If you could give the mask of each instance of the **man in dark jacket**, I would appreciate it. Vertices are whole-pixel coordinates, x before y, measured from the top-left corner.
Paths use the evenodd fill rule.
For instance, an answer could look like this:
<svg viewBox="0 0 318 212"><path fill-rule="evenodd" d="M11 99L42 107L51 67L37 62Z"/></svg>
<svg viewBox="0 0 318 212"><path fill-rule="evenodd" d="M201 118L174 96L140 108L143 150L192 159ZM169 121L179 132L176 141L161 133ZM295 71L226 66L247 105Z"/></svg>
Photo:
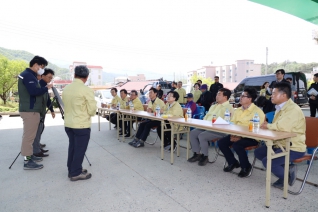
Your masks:
<svg viewBox="0 0 318 212"><path fill-rule="evenodd" d="M310 111L310 115L311 117L315 117L316 116L316 112L318 109L318 95L315 95L311 93L312 94L308 94L309 100ZM309 92L312 88L315 89L318 93L318 73L316 73L313 78L314 82L314 83L311 84L308 90Z"/></svg>
<svg viewBox="0 0 318 212"><path fill-rule="evenodd" d="M219 83L219 77L217 76L215 76L214 81L215 79L215 83L213 84L211 84L210 89L210 90L212 97L212 102L215 102L216 100L216 96L218 92L219 89L222 88L223 88L223 84Z"/></svg>
<svg viewBox="0 0 318 212"><path fill-rule="evenodd" d="M19 111L20 115L23 120L23 133L21 151L21 155L24 156L24 169L29 170L35 170L43 168L42 164L35 163L42 161L42 158L33 155L33 143L36 136L37 131L40 120L40 113L43 113L43 107L47 104L43 102L43 96L54 84L50 84L44 87L41 87L36 77L38 75L43 75L45 66L49 63L42 57L36 56L30 61L29 67L18 76L18 82L19 104Z"/></svg>
<svg viewBox="0 0 318 212"><path fill-rule="evenodd" d="M212 98L211 91L210 93L207 89L207 85L205 84L203 84L200 88L200 89L202 92L202 93L198 101L197 100L197 104L201 104L199 105L204 106L206 111L209 111L209 109L212 103Z"/></svg>
<svg viewBox="0 0 318 212"><path fill-rule="evenodd" d="M275 73L276 79L274 82L273 80L269 86L270 90L272 91L276 83L280 82L284 82L289 83L288 81L284 79L285 74L285 70L283 69L278 69Z"/></svg>

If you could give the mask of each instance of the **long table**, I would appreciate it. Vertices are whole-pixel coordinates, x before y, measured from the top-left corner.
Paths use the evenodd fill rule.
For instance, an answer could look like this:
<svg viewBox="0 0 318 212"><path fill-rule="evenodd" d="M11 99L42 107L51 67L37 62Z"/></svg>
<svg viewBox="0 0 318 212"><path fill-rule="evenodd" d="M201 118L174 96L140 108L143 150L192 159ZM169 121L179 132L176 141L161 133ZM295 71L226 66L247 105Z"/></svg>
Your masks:
<svg viewBox="0 0 318 212"><path fill-rule="evenodd" d="M270 130L260 129L258 133L249 132L247 127L235 125L218 125L214 124L210 121L194 119L190 119L186 122L184 118L170 118L169 121L171 125L172 132L171 133L171 138L173 138L175 134L179 135L179 131L175 132L173 125L177 125L182 126L187 133L187 137L189 137L190 127L193 127L205 130L212 131L246 137L258 140L264 140L267 147L267 157L266 180L266 199L265 203L266 207L270 207L270 199L271 177L271 161L276 158L285 156L285 164L289 164L290 142L292 137L298 136L294 133L282 132L274 131ZM288 192L288 182L289 166L287 165L284 170L284 183L283 196L286 200ZM282 151L281 153L276 153L271 149L274 144L279 146ZM282 139L286 139L286 144L284 149L280 144L274 142ZM189 156L189 138L187 141L187 160ZM173 154L171 154L171 161L173 164ZM173 149L174 141L171 144L171 149Z"/></svg>

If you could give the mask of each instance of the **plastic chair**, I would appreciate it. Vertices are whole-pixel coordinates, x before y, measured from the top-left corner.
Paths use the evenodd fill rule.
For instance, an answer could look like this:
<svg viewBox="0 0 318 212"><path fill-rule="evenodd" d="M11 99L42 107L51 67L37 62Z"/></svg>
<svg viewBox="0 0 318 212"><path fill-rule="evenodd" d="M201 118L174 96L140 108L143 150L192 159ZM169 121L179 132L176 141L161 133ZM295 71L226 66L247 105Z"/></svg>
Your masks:
<svg viewBox="0 0 318 212"><path fill-rule="evenodd" d="M197 119L203 119L205 112L205 108L202 106L198 106L197 104L197 107L192 117L192 118Z"/></svg>
<svg viewBox="0 0 318 212"><path fill-rule="evenodd" d="M302 181L301 187L300 188L298 192L287 191L291 194L296 195L300 194L303 190L305 183L318 187L318 184L312 183L313 182L308 182L307 180L313 161L318 159L318 157L314 155L317 153L318 149L318 137L316 133L318 123L318 119L314 117L305 117L306 119L306 142L307 148L309 148L313 149L313 150L312 154L306 154L301 158L294 160L293 163L298 163L309 160L309 162L304 178L302 179L297 178L297 180Z"/></svg>
<svg viewBox="0 0 318 212"><path fill-rule="evenodd" d="M273 112L269 112L265 114L266 118L268 121L268 123L272 123L273 119L274 119L275 111L271 111Z"/></svg>

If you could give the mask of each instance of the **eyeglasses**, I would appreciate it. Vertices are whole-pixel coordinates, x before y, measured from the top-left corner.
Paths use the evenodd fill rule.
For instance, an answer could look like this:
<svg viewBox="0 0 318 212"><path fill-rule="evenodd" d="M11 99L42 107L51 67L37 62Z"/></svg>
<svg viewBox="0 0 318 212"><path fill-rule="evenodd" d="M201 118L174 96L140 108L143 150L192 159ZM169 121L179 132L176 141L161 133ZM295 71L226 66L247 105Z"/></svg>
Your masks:
<svg viewBox="0 0 318 212"><path fill-rule="evenodd" d="M244 97L247 98L251 98L247 95L242 95L239 97L244 98Z"/></svg>

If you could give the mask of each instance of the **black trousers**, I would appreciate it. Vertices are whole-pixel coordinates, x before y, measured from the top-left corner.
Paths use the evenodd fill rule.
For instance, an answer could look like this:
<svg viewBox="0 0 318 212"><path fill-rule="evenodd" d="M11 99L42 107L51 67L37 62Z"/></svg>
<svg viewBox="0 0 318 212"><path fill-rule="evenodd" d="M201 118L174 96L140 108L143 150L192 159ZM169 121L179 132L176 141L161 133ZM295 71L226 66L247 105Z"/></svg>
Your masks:
<svg viewBox="0 0 318 212"><path fill-rule="evenodd" d="M91 129L90 128L78 129L71 128L65 127L65 131L67 134L69 138L69 142L68 157L67 164L68 170L70 174L72 177L80 175L82 171L82 164L87 148L89 142Z"/></svg>
<svg viewBox="0 0 318 212"><path fill-rule="evenodd" d="M117 126L117 113L112 113L111 112L109 121L113 124Z"/></svg>
<svg viewBox="0 0 318 212"><path fill-rule="evenodd" d="M245 150L246 147L251 146L255 146L259 143L256 140L248 138L241 138L243 139L236 141L238 142L231 142L230 139L230 135L224 137L218 141L218 145L221 151L224 155L228 164L231 165L237 162L232 151L231 152L230 146L232 146L232 147L237 154L239 158L241 168L248 168L252 165L249 162L247 154Z"/></svg>
<svg viewBox="0 0 318 212"><path fill-rule="evenodd" d="M312 117L316 117L316 111L318 111L318 104L310 103L309 102L310 110L310 116Z"/></svg>
<svg viewBox="0 0 318 212"><path fill-rule="evenodd" d="M164 132L164 147L169 146L167 145L171 145L171 131L166 131L168 132ZM161 127L158 127L157 129L157 133L160 139L161 139ZM171 125L170 124L166 124L166 127L169 129L171 129ZM168 123L170 122L166 121L164 122Z"/></svg>
<svg viewBox="0 0 318 212"><path fill-rule="evenodd" d="M136 138L140 139L145 142L150 132L151 128L157 127L157 132L159 127L161 131L161 123L160 121L148 120L141 123L140 124L138 130L136 134Z"/></svg>

